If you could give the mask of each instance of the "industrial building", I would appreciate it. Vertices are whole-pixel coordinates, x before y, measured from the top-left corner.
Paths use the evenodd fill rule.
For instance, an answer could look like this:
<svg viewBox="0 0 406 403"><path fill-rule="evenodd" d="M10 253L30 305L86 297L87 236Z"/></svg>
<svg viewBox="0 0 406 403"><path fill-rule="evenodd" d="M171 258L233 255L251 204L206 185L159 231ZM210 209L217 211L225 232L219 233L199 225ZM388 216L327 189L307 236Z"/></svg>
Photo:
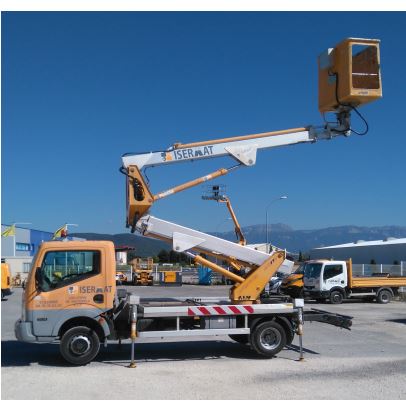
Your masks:
<svg viewBox="0 0 406 403"><path fill-rule="evenodd" d="M348 243L344 244L312 249L310 253L310 258L313 259L330 258L338 260L345 260L349 258L356 264L368 264L372 263L379 264L396 264L400 265L402 262L406 262L406 238L388 238L384 240L366 241L360 240L353 243Z"/></svg>
<svg viewBox="0 0 406 403"><path fill-rule="evenodd" d="M15 235L7 236L1 238L1 258L5 260L9 265L12 278L19 274L23 280L29 272L33 258L41 243L52 239L54 233L33 229L28 229L15 226ZM2 233L11 226L1 224L1 231ZM75 238L67 236L69 240L80 240L83 238Z"/></svg>

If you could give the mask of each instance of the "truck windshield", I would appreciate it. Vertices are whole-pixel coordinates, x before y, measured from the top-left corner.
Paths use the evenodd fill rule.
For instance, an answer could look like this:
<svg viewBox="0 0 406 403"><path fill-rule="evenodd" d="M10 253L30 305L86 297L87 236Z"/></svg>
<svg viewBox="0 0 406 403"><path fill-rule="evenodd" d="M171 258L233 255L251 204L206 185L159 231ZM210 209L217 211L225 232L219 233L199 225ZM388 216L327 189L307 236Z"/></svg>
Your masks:
<svg viewBox="0 0 406 403"><path fill-rule="evenodd" d="M309 263L305 265L304 276L306 278L318 278L320 275L322 264L320 263Z"/></svg>

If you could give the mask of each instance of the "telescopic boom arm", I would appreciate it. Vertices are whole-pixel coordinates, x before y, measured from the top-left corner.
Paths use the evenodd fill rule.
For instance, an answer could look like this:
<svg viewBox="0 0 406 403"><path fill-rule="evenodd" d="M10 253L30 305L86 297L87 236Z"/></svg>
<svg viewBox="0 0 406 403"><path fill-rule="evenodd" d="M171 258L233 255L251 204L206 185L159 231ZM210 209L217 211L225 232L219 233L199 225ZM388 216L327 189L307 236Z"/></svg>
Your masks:
<svg viewBox="0 0 406 403"><path fill-rule="evenodd" d="M236 168L255 165L258 150L302 143L311 143L321 139L330 139L341 135L348 136L350 132L350 110L346 109L337 113L337 125L327 124L319 129L313 126L307 128L303 127L299 128L241 136L184 144L177 143L168 149L164 151L136 154L123 154L121 172L127 175L127 227L131 227L133 233L138 219L148 212L150 208L155 201L227 174ZM150 190L146 180L142 174L140 169L182 162L221 157L230 156L238 163L228 168L221 168L207 175L203 176L161 192L154 194Z"/></svg>

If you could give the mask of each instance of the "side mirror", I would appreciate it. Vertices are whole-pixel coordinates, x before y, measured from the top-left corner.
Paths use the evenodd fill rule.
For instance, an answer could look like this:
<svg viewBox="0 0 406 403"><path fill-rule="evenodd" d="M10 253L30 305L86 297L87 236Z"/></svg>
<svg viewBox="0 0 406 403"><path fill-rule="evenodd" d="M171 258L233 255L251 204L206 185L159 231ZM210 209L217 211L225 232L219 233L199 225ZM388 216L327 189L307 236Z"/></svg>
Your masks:
<svg viewBox="0 0 406 403"><path fill-rule="evenodd" d="M41 286L43 281L43 277L41 269L41 267L37 267L36 269L35 276L36 287L39 289L41 289Z"/></svg>

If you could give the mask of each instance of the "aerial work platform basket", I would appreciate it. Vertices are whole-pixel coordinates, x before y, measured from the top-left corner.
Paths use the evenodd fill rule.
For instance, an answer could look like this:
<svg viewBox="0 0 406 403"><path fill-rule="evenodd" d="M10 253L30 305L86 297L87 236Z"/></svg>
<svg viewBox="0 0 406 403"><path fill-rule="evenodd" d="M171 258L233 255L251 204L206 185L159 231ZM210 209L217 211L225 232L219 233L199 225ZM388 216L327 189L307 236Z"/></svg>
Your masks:
<svg viewBox="0 0 406 403"><path fill-rule="evenodd" d="M381 75L380 68L380 41L376 39L369 39L347 38L334 48L330 48L324 52L319 57L319 108L320 112L335 112L339 110L343 107L357 107L382 97Z"/></svg>

